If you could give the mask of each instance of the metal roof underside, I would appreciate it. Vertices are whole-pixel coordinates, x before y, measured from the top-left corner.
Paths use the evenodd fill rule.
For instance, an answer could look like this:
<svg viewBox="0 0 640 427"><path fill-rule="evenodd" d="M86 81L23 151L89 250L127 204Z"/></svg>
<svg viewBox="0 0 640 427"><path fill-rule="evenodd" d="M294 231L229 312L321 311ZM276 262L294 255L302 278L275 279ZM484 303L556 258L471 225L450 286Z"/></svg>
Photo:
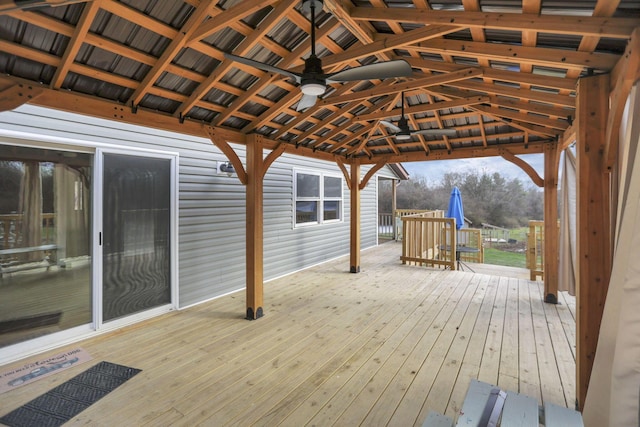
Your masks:
<svg viewBox="0 0 640 427"><path fill-rule="evenodd" d="M25 82L65 95L80 94L88 107L60 100L62 108L84 113L94 100L158 115L157 121L193 122L240 134L259 134L267 140L303 148L301 154L332 156L374 162L381 158L399 161L428 160L442 153L459 153L467 158L486 148L507 148L516 153L560 139L575 117L576 83L581 76L611 72L623 53L635 27L640 26L640 0L593 0L577 1L515 0L324 0L323 9L316 14L316 50L326 73L378 62L403 59L412 66L412 76L330 84L312 108L296 111L301 95L299 84L283 74L265 72L224 57L228 53L300 72L311 49L309 13L301 9L301 0L188 0L0 1L0 91ZM406 117L412 130L455 129L455 135L414 135L399 141L381 120L396 123L400 119L403 91Z"/></svg>

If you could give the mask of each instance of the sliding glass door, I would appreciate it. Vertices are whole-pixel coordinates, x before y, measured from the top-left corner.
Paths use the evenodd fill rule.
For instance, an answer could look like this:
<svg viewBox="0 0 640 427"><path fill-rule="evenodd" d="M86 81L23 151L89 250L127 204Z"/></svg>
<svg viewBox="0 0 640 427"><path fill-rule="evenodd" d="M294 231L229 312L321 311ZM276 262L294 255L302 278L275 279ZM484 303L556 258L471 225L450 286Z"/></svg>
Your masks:
<svg viewBox="0 0 640 427"><path fill-rule="evenodd" d="M177 156L169 153L115 149L66 147L62 149L43 144L32 146L0 145L0 361L41 346L45 347L103 328L117 327L170 310L177 304L176 229L176 180Z"/></svg>
<svg viewBox="0 0 640 427"><path fill-rule="evenodd" d="M91 243L91 206L93 163L93 154L55 149L4 145L0 144L0 348L66 331L82 325L90 325L93 319L91 269L92 264Z"/></svg>
<svg viewBox="0 0 640 427"><path fill-rule="evenodd" d="M102 156L102 226L98 236L102 251L101 303L102 322L107 322L154 308L171 304L172 300L172 189L172 158L166 158L104 152Z"/></svg>

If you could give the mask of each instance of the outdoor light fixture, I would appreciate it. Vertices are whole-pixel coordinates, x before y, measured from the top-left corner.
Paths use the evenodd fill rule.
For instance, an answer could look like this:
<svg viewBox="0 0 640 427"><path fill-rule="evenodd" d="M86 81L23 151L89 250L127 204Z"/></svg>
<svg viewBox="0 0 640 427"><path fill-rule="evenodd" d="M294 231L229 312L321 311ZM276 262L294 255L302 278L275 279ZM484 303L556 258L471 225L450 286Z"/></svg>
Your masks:
<svg viewBox="0 0 640 427"><path fill-rule="evenodd" d="M218 169L219 173L225 173L229 176L232 176L235 172L235 170L231 162L227 161L226 162L222 162L218 163Z"/></svg>
<svg viewBox="0 0 640 427"><path fill-rule="evenodd" d="M301 90L303 94L313 96L319 96L323 94L325 92L326 88L324 84L318 83L311 82L307 83L303 83L301 87Z"/></svg>

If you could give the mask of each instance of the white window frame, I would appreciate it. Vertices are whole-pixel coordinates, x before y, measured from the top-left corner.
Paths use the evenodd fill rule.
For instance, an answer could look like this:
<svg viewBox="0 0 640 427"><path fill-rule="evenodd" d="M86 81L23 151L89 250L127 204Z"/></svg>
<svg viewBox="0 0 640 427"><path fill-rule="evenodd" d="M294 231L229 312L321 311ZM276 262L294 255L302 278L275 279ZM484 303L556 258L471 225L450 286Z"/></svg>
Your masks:
<svg viewBox="0 0 640 427"><path fill-rule="evenodd" d="M306 227L325 224L332 224L344 222L344 178L341 174L314 170L302 169L293 169L293 211L292 220L294 228ZM316 176L319 177L319 197L297 197L297 178L299 174ZM316 201L318 204L318 217L317 221L297 223L297 201ZM324 197L324 181L325 177L330 177L340 179L340 197ZM338 201L340 205L338 209L338 219L324 220L324 201Z"/></svg>

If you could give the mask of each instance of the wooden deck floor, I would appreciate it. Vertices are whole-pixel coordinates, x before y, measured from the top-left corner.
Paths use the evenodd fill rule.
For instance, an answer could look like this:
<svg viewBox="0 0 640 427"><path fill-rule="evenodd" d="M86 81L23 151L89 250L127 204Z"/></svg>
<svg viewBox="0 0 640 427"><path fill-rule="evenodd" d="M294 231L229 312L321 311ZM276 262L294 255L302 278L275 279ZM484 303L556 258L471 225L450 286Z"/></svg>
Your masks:
<svg viewBox="0 0 640 427"><path fill-rule="evenodd" d="M575 299L561 292L559 305L543 304L541 283L511 277L404 266L399 262L400 246L394 242L363 252L361 274L348 274L348 258L328 263L265 284L265 318L252 322L244 320L244 293L236 293L64 348L83 347L95 359L1 395L0 415L12 410L102 360L142 369L141 373L77 416L68 425L114 426L167 425L354 426L420 426L430 409L456 417L472 377L554 403L573 408L575 399Z"/></svg>

